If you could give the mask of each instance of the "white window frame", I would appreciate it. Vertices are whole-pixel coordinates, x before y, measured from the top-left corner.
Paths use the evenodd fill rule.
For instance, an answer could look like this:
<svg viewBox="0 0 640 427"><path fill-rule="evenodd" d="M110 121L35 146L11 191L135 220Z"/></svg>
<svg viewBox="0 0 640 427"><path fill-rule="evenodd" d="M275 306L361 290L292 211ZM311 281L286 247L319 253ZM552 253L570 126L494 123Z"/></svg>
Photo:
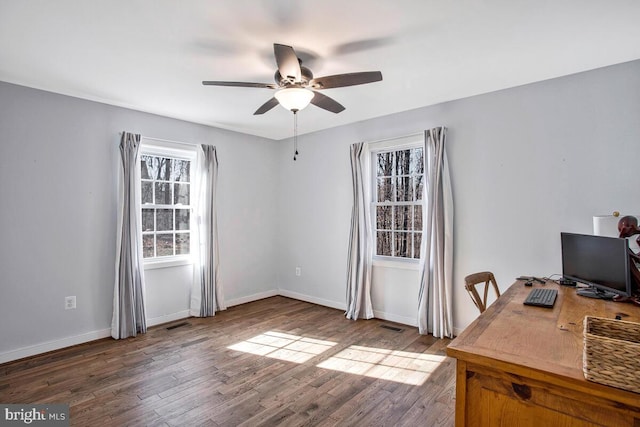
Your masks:
<svg viewBox="0 0 640 427"><path fill-rule="evenodd" d="M170 267L193 264L193 235L195 231L196 224L194 207L197 202L196 198L197 194L196 181L199 174L197 158L197 146L190 144L159 140L142 137L141 139L140 158L146 155L151 156L166 157L190 161L190 202L189 206L190 214L190 254L177 255L149 258L143 258L144 270ZM139 214L140 222L142 219L142 210L146 204L141 204L141 209Z"/></svg>
<svg viewBox="0 0 640 427"><path fill-rule="evenodd" d="M373 256L373 265L376 266L414 270L418 270L419 266L419 259L381 255L376 255L377 241L376 207L385 204L377 202L377 155L380 153L398 151L416 148L422 148L424 151L424 135L421 133L412 135L375 142L369 143L370 159L370 177L371 199L370 217L373 236L374 253ZM386 204L391 206L406 205L415 205L415 202L393 202ZM426 196L424 186L423 188L423 197ZM426 158L426 153L423 153L423 159Z"/></svg>

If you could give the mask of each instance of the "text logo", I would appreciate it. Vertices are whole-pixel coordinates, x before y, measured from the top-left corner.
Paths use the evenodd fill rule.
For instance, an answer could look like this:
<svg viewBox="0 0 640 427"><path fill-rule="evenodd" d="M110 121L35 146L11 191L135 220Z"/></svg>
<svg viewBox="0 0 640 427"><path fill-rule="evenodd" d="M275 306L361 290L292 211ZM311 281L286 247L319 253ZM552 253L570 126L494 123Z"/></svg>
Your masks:
<svg viewBox="0 0 640 427"><path fill-rule="evenodd" d="M16 426L69 427L69 406L64 404L0 404L0 427L9 426Z"/></svg>

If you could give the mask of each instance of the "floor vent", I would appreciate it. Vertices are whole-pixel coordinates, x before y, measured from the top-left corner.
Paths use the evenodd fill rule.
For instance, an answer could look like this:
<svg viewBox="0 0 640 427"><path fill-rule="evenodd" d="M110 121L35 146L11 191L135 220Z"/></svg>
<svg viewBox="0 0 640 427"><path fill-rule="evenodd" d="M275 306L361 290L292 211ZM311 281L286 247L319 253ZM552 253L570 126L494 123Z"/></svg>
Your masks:
<svg viewBox="0 0 640 427"><path fill-rule="evenodd" d="M381 328L383 328L397 332L401 332L404 330L401 328L395 327L387 325L380 325Z"/></svg>
<svg viewBox="0 0 640 427"><path fill-rule="evenodd" d="M170 330L178 328L184 326L186 326L191 325L187 322L183 322L176 324L166 327L167 330Z"/></svg>

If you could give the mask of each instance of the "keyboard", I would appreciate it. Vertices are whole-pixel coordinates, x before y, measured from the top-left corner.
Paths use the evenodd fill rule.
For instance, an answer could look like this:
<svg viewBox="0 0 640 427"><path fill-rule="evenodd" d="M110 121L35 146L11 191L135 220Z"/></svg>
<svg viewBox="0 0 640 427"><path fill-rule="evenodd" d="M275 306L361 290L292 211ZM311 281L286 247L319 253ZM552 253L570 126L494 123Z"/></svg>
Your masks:
<svg viewBox="0 0 640 427"><path fill-rule="evenodd" d="M557 290L553 289L545 288L535 288L530 291L523 304L528 305L537 306L551 308L553 307L557 296Z"/></svg>

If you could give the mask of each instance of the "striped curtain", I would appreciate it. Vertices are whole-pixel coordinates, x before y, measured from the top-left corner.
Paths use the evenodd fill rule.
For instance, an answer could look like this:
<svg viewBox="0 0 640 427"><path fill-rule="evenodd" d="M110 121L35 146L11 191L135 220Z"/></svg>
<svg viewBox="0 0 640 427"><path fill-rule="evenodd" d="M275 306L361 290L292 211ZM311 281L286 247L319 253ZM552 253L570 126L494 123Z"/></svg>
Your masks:
<svg viewBox="0 0 640 427"><path fill-rule="evenodd" d="M220 277L219 253L216 204L216 193L218 170L218 163L216 147L203 144L199 153L200 185L198 191L198 197L196 217L196 231L194 235L194 246L198 248L197 260L194 264L193 284L191 294L190 315L198 317L205 317L214 316L216 311L227 309L224 302L222 283Z"/></svg>
<svg viewBox="0 0 640 427"><path fill-rule="evenodd" d="M370 218L368 213L371 200L369 178L369 161L370 153L366 144L361 142L351 145L351 163L353 190L353 202L348 261L346 299L347 310L345 314L348 319L355 320L359 318L373 319L373 310L371 300L371 285L373 242Z"/></svg>
<svg viewBox="0 0 640 427"><path fill-rule="evenodd" d="M420 282L418 303L418 322L420 334L432 333L436 337L453 337L452 293L453 255L453 202L448 163L445 149L446 127L438 127L426 131L424 141L426 190L423 209L423 235L421 247L420 270Z"/></svg>
<svg viewBox="0 0 640 427"><path fill-rule="evenodd" d="M113 338L120 339L129 337L146 332L146 324L144 274L140 209L141 197L140 171L139 164L140 135L123 132L120 145L121 160L120 164L118 200L119 206L118 215L114 296L111 334Z"/></svg>

